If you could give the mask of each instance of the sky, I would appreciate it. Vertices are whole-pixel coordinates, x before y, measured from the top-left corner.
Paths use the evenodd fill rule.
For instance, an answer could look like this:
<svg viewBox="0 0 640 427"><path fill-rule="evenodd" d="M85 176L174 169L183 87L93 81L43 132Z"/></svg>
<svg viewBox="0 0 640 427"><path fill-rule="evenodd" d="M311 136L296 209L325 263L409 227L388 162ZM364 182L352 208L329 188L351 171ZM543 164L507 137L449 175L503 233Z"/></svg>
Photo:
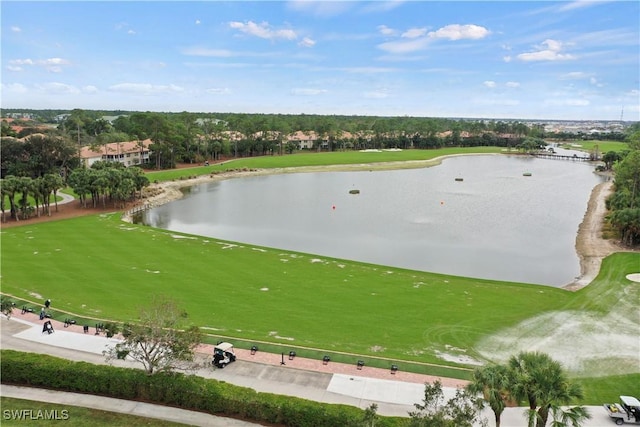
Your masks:
<svg viewBox="0 0 640 427"><path fill-rule="evenodd" d="M1 28L1 108L109 110L361 115L550 120L640 120L640 2L636 1L374 1L179 1L4 1L0 2Z"/></svg>

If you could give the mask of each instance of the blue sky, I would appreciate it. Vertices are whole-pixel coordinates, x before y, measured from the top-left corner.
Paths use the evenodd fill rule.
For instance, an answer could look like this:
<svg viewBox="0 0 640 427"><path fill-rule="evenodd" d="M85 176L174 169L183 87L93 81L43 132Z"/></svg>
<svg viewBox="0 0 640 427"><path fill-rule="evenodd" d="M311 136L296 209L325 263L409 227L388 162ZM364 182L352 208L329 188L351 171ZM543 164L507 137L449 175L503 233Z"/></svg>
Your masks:
<svg viewBox="0 0 640 427"><path fill-rule="evenodd" d="M167 1L117 2L1 1L1 100L3 108L115 109L149 111L284 113L578 120L620 120L640 120L640 1L527 2L523 1L373 1L171 2Z"/></svg>

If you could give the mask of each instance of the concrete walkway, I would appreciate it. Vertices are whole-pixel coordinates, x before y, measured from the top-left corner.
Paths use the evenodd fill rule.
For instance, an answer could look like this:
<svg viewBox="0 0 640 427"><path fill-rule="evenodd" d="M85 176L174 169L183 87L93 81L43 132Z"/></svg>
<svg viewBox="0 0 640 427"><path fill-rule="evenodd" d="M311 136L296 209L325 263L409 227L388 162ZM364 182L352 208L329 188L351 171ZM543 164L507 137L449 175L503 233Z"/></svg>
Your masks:
<svg viewBox="0 0 640 427"><path fill-rule="evenodd" d="M235 419L215 416L209 414L193 411L184 410L172 407L91 395L56 391L26 387L11 386L2 384L0 388L0 396L21 399L60 404L64 406L76 406L143 417L163 420L195 426L210 427L254 427L258 424L250 423ZM59 423L59 421L52 421L52 423Z"/></svg>
<svg viewBox="0 0 640 427"><path fill-rule="evenodd" d="M374 403L378 406L378 415L407 417L410 411L415 410L414 404L422 401L424 390L423 383L402 381L374 377L380 373L371 368L358 372L354 366L345 366L332 362L314 370L295 368L296 363L287 361L287 365L260 363L249 360L250 356L239 355L239 360L223 369L214 369L210 363L210 354L198 354L196 375L251 388L257 391L298 397L321 402L345 404L365 408ZM36 320L30 321L13 316L10 321L1 315L0 347L6 349L45 354L68 359L106 365L102 351L118 342L99 335L77 333L58 328L51 334L42 333L42 326L36 316L32 315ZM163 419L193 425L222 426L248 426L253 424L236 420L168 407L110 399L102 397L2 385L0 395L87 407ZM508 408L502 415L502 427L517 427L526 425L523 408ZM585 427L605 427L613 424L601 406L587 407L593 418L582 425ZM115 366L140 368L139 364L129 360L115 360L110 363ZM444 387L445 397L450 398L455 392L455 387ZM492 413L486 410L484 414L490 426L494 426ZM302 361L295 360L302 366ZM389 371L383 370L387 376Z"/></svg>

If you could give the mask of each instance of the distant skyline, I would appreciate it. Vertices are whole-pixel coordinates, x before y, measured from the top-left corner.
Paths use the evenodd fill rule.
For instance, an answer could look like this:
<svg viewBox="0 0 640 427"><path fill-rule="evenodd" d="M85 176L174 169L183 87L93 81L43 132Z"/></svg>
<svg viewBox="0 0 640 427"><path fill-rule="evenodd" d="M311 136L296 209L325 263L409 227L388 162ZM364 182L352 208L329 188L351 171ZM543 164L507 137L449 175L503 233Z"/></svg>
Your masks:
<svg viewBox="0 0 640 427"><path fill-rule="evenodd" d="M450 117L498 119L613 120L640 121L640 1L492 1L338 1L210 1L188 2L154 1L2 1L0 5L1 25L1 108L166 111Z"/></svg>

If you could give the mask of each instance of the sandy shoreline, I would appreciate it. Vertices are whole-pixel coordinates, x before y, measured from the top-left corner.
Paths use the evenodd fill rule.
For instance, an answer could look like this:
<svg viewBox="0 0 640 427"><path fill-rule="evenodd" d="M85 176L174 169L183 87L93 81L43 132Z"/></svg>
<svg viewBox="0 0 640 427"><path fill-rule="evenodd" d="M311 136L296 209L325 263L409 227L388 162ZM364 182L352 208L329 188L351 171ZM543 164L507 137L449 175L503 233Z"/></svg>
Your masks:
<svg viewBox="0 0 640 427"><path fill-rule="evenodd" d="M576 243L576 250L580 259L581 273L575 281L562 287L564 289L575 291L586 286L598 275L602 261L606 257L615 252L626 251L614 242L602 238L602 228L604 217L607 211L605 204L606 199L613 190L613 179L595 186L591 193L586 212L577 232ZM422 161L394 162L363 164L304 167L250 170L240 170L200 176L192 179L166 182L152 184L149 188L152 195L145 198L145 206L154 207L179 199L184 195L180 189L199 184L240 177L289 173L367 170L381 170L428 167L440 164L448 155L430 160ZM123 220L131 222L131 211L124 213Z"/></svg>

